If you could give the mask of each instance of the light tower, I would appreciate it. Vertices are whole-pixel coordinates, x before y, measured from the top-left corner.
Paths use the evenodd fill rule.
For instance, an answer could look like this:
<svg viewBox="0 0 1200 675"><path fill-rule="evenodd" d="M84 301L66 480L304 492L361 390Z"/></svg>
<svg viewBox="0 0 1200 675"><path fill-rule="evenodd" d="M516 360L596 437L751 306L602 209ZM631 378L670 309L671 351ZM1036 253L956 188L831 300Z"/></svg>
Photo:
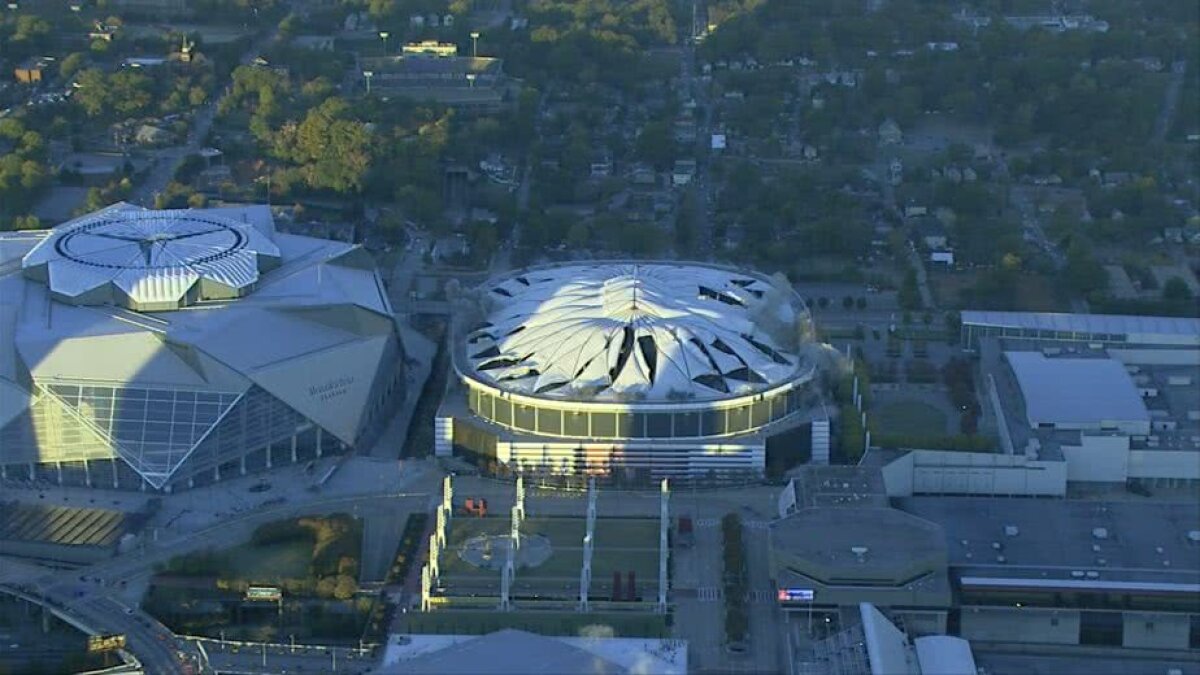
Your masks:
<svg viewBox="0 0 1200 675"><path fill-rule="evenodd" d="M669 509L669 486L668 479L664 478L661 483L660 513L659 572L658 613L665 613L667 609L667 584Z"/></svg>
<svg viewBox="0 0 1200 675"><path fill-rule="evenodd" d="M387 41L391 34L387 31L380 31L378 34L381 39L383 43L383 47L384 55L386 56L388 52L387 47Z"/></svg>
<svg viewBox="0 0 1200 675"><path fill-rule="evenodd" d="M480 31L473 31L469 34L472 40L472 58L477 58L477 44L478 40L481 35Z"/></svg>
<svg viewBox="0 0 1200 675"><path fill-rule="evenodd" d="M584 542L583 564L581 569L579 611L587 612L589 608L588 598L591 575L591 564L593 552L597 494L594 477L588 481L588 501L586 519L586 526Z"/></svg>
<svg viewBox="0 0 1200 675"><path fill-rule="evenodd" d="M366 81L366 93L369 95L371 91L371 80L374 74L374 72L370 70L364 70L363 75Z"/></svg>

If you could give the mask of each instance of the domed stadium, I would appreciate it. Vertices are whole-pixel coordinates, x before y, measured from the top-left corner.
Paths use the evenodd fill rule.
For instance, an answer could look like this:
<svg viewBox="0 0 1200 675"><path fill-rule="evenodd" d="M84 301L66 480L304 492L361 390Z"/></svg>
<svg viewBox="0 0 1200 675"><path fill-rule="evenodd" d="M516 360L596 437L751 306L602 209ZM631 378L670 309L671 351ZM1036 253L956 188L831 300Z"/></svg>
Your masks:
<svg viewBox="0 0 1200 675"><path fill-rule="evenodd" d="M6 479L106 487L170 490L313 458L370 442L383 424L385 409L403 389L404 347L372 258L355 245L278 232L268 206L154 211L120 203L47 230L0 234L0 474Z"/></svg>
<svg viewBox="0 0 1200 675"><path fill-rule="evenodd" d="M727 471L762 473L768 439L810 421L808 413L821 399L809 311L784 279L702 264L604 262L528 269L487 281L464 301L455 324L454 363L458 379L439 415L438 449L443 455L460 449L516 469L570 473L607 473L617 467L654 476L693 475Z"/></svg>

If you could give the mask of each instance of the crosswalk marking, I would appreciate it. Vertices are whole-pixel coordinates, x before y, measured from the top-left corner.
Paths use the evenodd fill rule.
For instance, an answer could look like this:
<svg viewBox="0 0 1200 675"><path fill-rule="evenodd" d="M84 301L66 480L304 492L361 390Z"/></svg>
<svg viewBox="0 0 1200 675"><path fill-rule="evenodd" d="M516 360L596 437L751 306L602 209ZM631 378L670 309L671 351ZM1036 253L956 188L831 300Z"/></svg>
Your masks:
<svg viewBox="0 0 1200 675"><path fill-rule="evenodd" d="M720 600L721 590L717 587L702 587L697 590L697 597L700 601L707 602L714 602Z"/></svg>
<svg viewBox="0 0 1200 675"><path fill-rule="evenodd" d="M751 602L756 602L760 603L767 602L775 602L776 598L776 593L771 590L763 590L757 589L749 591L749 598Z"/></svg>
<svg viewBox="0 0 1200 675"><path fill-rule="evenodd" d="M770 526L770 521L758 520L750 520L744 522L745 528L753 530L767 530Z"/></svg>
<svg viewBox="0 0 1200 675"><path fill-rule="evenodd" d="M719 522L719 519L713 518L700 518L695 521L696 526L699 527L710 528L718 526Z"/></svg>

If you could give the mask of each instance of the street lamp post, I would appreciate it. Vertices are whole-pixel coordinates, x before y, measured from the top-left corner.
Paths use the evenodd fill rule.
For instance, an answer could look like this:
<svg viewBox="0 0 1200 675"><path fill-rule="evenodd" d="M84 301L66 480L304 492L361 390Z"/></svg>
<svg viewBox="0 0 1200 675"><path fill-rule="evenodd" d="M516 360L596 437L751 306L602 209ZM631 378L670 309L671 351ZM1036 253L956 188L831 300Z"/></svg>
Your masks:
<svg viewBox="0 0 1200 675"><path fill-rule="evenodd" d="M386 56L388 52L387 47L387 41L391 34L387 31L380 31L378 36L382 39L383 45L384 55Z"/></svg>
<svg viewBox="0 0 1200 675"><path fill-rule="evenodd" d="M469 34L472 40L472 58L477 58L477 42L481 34L479 31L473 31Z"/></svg>
<svg viewBox="0 0 1200 675"><path fill-rule="evenodd" d="M469 83L469 87L473 89L476 78L476 73L469 73L465 76Z"/></svg>
<svg viewBox="0 0 1200 675"><path fill-rule="evenodd" d="M371 91L371 79L375 72L368 70L365 71L363 71L363 75L366 81L366 93L369 95Z"/></svg>

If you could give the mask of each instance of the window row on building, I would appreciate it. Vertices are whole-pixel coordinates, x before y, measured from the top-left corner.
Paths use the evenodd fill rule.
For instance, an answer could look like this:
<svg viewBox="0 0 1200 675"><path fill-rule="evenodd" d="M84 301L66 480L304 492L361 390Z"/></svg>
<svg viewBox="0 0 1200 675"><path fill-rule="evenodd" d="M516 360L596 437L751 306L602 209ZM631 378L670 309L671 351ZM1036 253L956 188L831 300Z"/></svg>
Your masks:
<svg viewBox="0 0 1200 675"><path fill-rule="evenodd" d="M639 410L624 411L572 410L514 402L474 387L468 382L468 399L470 410L480 417L507 428L553 437L629 439L644 438L693 438L716 437L749 433L819 403L819 395L811 387L803 385L737 406L716 409L662 412Z"/></svg>

